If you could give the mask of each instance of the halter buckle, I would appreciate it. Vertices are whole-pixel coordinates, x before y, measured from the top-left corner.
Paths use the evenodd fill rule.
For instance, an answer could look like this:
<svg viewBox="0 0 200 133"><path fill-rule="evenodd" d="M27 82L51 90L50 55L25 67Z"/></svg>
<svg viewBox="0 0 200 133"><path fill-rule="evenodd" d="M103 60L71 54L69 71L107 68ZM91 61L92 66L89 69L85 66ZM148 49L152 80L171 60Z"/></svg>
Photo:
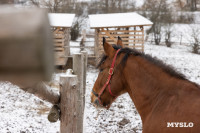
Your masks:
<svg viewBox="0 0 200 133"><path fill-rule="evenodd" d="M108 73L110 74L108 75L113 75L114 71L114 69L112 68L110 68Z"/></svg>

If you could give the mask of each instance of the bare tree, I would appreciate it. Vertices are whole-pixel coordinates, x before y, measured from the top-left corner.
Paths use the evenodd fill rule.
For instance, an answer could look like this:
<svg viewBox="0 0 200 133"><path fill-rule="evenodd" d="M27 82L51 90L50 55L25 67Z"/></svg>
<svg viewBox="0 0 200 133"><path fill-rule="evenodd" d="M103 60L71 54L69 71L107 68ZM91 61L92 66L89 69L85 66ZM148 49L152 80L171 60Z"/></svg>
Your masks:
<svg viewBox="0 0 200 133"><path fill-rule="evenodd" d="M186 3L182 0L176 0L176 4L177 3L179 8L180 8L182 11Z"/></svg>
<svg viewBox="0 0 200 133"><path fill-rule="evenodd" d="M164 28L165 39L165 43L167 47L171 47L172 44L171 39L171 38L173 34L173 28L172 30L173 24L173 16L171 11L167 10L164 12L165 19Z"/></svg>
<svg viewBox="0 0 200 133"><path fill-rule="evenodd" d="M50 11L49 12L53 13L62 12L67 12L69 9L70 12L75 10L73 10L74 8L75 0L30 0L33 5L41 8L46 8ZM66 10L67 8L68 10Z"/></svg>
<svg viewBox="0 0 200 133"><path fill-rule="evenodd" d="M162 36L161 31L162 27L166 24L171 23L172 19L172 15L170 11L169 6L166 2L165 0L146 0L143 7L149 13L148 15L146 14L154 24L153 25L150 30L149 30L147 34L152 33L154 40L155 44L158 45L161 43ZM165 41L169 41L169 40L171 36L171 33L169 29L168 34L165 39L168 39ZM153 5L151 4L154 3Z"/></svg>
<svg viewBox="0 0 200 133"><path fill-rule="evenodd" d="M60 9L62 5L61 5L63 1L61 0L53 0L45 1L46 0L43 1L45 5L49 10L50 12L54 13L59 12L59 7Z"/></svg>
<svg viewBox="0 0 200 133"><path fill-rule="evenodd" d="M190 9L192 11L196 11L197 9L197 0L187 0L187 5Z"/></svg>
<svg viewBox="0 0 200 133"><path fill-rule="evenodd" d="M96 0L92 1L89 7L89 13L114 13L121 12L134 11L135 9L135 2L132 0Z"/></svg>
<svg viewBox="0 0 200 133"><path fill-rule="evenodd" d="M200 53L199 51L200 49L200 27L196 26L191 26L190 43L191 41L192 47L192 52L198 54Z"/></svg>
<svg viewBox="0 0 200 133"><path fill-rule="evenodd" d="M30 0L33 5L39 7L40 7L40 1L38 0Z"/></svg>
<svg viewBox="0 0 200 133"><path fill-rule="evenodd" d="M105 0L105 8L106 12L109 12L109 1L107 0Z"/></svg>
<svg viewBox="0 0 200 133"><path fill-rule="evenodd" d="M167 25L166 23L165 29L164 33L165 31L165 43L167 47L171 47L172 44L171 39L173 33L172 26L173 24L172 23L168 23Z"/></svg>

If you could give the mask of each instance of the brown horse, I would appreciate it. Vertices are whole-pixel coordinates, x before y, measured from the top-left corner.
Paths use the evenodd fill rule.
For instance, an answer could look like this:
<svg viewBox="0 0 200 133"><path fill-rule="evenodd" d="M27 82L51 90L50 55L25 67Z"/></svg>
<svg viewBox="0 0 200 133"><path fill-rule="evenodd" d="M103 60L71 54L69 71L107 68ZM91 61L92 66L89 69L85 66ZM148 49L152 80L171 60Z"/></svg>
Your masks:
<svg viewBox="0 0 200 133"><path fill-rule="evenodd" d="M124 48L122 42L120 38L118 38L118 44L112 46L106 42L105 37L103 40L103 45L105 54L100 62L98 66L100 72L96 81L93 88L91 96L91 102L97 107L102 107L109 108L112 103L116 98L118 96L124 93L128 92L138 111L141 117L143 126L143 133L200 133L200 86L188 80L181 74L177 72L171 67L163 63L159 60L151 57L135 50L134 49Z"/></svg>

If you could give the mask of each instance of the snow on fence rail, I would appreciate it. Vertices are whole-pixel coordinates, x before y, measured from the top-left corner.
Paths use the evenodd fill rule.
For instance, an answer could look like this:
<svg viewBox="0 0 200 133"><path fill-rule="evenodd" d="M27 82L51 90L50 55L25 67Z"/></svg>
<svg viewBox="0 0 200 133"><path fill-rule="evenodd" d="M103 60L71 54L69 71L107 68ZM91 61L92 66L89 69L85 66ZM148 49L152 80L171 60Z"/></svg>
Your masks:
<svg viewBox="0 0 200 133"><path fill-rule="evenodd" d="M37 9L25 10L8 7L0 7L0 25L2 28L0 32L0 47L1 45L0 54L1 59L0 62L0 80L7 81L7 80L18 85L21 89L37 96L42 99L48 101L54 105L50 111L48 119L52 122L56 122L59 118L61 122L60 127L60 132L64 133L68 132L81 133L83 132L83 123L84 101L84 97L86 77L87 57L87 52L82 52L82 53L73 55L73 70L76 75L70 74L61 74L60 79L60 93L56 92L43 82L45 80L49 80L53 72L54 65L53 60L53 45L50 28L48 21L47 14L45 11Z"/></svg>

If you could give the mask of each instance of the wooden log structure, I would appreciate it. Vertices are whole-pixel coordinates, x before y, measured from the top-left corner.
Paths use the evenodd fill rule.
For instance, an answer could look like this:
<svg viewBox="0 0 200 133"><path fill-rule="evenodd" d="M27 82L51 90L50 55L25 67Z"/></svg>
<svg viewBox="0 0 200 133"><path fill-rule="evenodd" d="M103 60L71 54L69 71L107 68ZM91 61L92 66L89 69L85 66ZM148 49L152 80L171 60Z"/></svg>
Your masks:
<svg viewBox="0 0 200 133"><path fill-rule="evenodd" d="M70 34L71 28L75 14L57 13L49 13L49 18L51 26L51 29L54 36L54 45L55 61L55 65L58 66L62 66L66 65L68 59L67 56L70 55L70 48L68 46L70 45L70 41L71 37Z"/></svg>
<svg viewBox="0 0 200 133"><path fill-rule="evenodd" d="M52 29L54 36L54 44L55 60L55 65L66 65L66 63L68 59L69 58L62 57L65 56L70 55L70 48L65 47L68 46L69 46L70 40L70 28L58 27L53 27Z"/></svg>
<svg viewBox="0 0 200 133"><path fill-rule="evenodd" d="M107 41L111 44L116 44L118 36L122 38L123 43L126 47L133 48L134 48L142 52L144 52L144 27L147 26L151 26L153 23L140 15L136 13L115 13L111 14L105 14L89 15L90 23L90 27L95 30L95 55L97 59L102 55L103 51L102 42L102 38L105 37ZM104 20L100 23L98 21L100 20Z"/></svg>

